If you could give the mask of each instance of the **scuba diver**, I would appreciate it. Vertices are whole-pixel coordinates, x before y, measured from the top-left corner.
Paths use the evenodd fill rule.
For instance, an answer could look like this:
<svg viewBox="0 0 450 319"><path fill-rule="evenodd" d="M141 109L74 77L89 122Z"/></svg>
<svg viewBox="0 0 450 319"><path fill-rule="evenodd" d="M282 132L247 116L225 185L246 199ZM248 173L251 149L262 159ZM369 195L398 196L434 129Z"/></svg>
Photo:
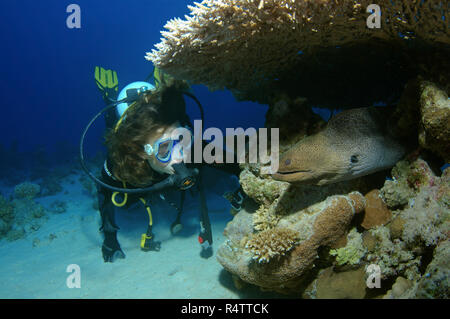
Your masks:
<svg viewBox="0 0 450 319"><path fill-rule="evenodd" d="M117 72L99 67L95 67L95 81L107 106L94 117L83 132L80 143L81 165L86 172L97 184L98 203L102 224L100 230L104 235L102 254L105 262L114 262L117 258L126 258L117 239L118 226L115 221L116 206L128 208L140 201L149 217L149 222L146 233L142 234L140 246L143 251L159 251L161 243L156 241L152 230L153 220L148 195L157 194L164 200L163 190L176 187L180 192L180 202L179 206L169 203L177 209L177 216L171 227L171 233L175 234L182 229L181 218L186 190L196 187L200 196L200 231L198 240L202 248L201 256L208 259L212 254L212 235L205 195L202 185L201 164L187 164L193 161L183 161L193 142L183 135L176 135L177 130L182 129L192 132L192 125L186 111L184 96L192 98L198 105L203 119L203 109L197 98L189 91L189 87L185 81L176 80L155 68L153 74L155 86L148 82L149 77L145 80L128 84L119 94ZM99 178L90 172L84 163L83 144L86 133L95 120L104 113L107 130L105 137L108 153ZM240 187L236 192L229 192L226 197L231 203L233 210L239 211L245 195ZM228 164L216 167L238 176L239 172L238 164Z"/></svg>

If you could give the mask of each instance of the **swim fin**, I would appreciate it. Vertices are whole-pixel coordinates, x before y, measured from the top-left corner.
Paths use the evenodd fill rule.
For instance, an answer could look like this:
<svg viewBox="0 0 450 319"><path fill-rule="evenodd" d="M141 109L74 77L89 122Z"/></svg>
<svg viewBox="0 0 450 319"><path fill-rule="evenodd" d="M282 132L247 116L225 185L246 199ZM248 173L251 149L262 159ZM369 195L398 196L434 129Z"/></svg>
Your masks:
<svg viewBox="0 0 450 319"><path fill-rule="evenodd" d="M103 97L107 103L112 101L110 100L116 100L118 95L118 81L117 72L113 70L107 70L102 67L96 66L95 69L95 81L97 86L101 92Z"/></svg>

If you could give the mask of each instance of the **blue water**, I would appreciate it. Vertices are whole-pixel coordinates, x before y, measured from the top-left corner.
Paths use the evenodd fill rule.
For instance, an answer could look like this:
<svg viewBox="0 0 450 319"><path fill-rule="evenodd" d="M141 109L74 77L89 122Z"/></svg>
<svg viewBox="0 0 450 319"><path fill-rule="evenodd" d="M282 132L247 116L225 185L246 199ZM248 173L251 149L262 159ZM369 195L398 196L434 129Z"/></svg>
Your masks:
<svg viewBox="0 0 450 319"><path fill-rule="evenodd" d="M54 0L39 0L3 1L0 13L0 29L2 48L0 55L2 109L0 131L0 194L10 202L15 201L14 187L24 181L41 185L41 192L29 204L33 209L42 204L45 210L45 219L39 219L36 227L17 240L0 239L0 298L190 298L232 298L240 296L223 277L223 270L214 257L205 260L199 256L200 246L197 241L198 227L198 197L195 193L188 197L186 205L185 228L179 237L172 237L168 231L176 212L163 201L156 200L153 206L156 236L163 242L161 253L142 253L139 248L140 235L146 230L147 214L141 210L132 215L123 212L117 217L121 228L119 239L128 258L113 264L104 264L101 255L102 236L99 232L99 213L95 208L96 194L83 187L82 179L86 177L78 165L78 145L82 131L92 117L105 106L94 80L94 67L98 65L118 71L119 89L131 82L145 79L154 68L144 57L160 39L160 32L167 20L188 14L187 4L192 1L176 0L133 0L129 1L85 0L70 1ZM228 127L263 127L267 106L248 102L237 102L229 91L210 92L205 86L195 85L193 91L205 109L205 127L217 127L223 130ZM235 189L238 185L236 178L228 174L209 171L206 179L208 203L210 210L216 250L223 239L222 232L227 222L232 219L229 203L222 196L223 192ZM99 151L105 152L102 140L105 127L103 119L99 119L89 132L86 142L86 154L89 160ZM81 290L66 288L66 266L74 263L80 265L84 275ZM73 2L81 7L81 29L68 29L66 8ZM199 117L197 106L187 98L187 108L192 120ZM51 209L62 202L66 210L59 215ZM203 281L199 285L198 264L203 268ZM215 294L205 294L210 288Z"/></svg>
<svg viewBox="0 0 450 319"><path fill-rule="evenodd" d="M43 145L51 151L53 144L62 140L74 145L78 143L80 133L91 117L105 105L94 83L94 67L98 65L117 70L120 88L131 82L145 79L153 70L152 64L144 59L145 53L151 50L161 37L160 32L168 19L182 16L189 13L187 6L191 1L175 0L90 1L84 0L76 1L81 9L81 29L69 29L66 25L66 7L75 1L47 0L39 1L24 0L3 2L0 14L2 44L1 57L2 123L0 130L3 145L9 145L16 140L20 151ZM265 106L247 102L238 104L228 91L210 93L204 86L194 86L195 93L204 106L206 125L220 128L241 126L246 127L262 127L264 123ZM103 121L99 121L90 133L93 139L103 133ZM188 112L198 113L194 106ZM88 144L92 151L98 146Z"/></svg>

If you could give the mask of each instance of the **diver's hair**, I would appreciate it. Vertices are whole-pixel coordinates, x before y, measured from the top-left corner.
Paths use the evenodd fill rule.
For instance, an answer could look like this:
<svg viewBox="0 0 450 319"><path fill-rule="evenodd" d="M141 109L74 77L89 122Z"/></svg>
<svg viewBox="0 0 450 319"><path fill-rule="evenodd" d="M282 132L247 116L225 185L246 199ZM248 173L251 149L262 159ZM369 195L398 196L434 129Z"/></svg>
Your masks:
<svg viewBox="0 0 450 319"><path fill-rule="evenodd" d="M112 170L115 177L122 181L138 187L148 185L154 182L157 178L157 174L154 172L146 159L148 156L144 150L144 146L152 135L160 128L164 128L173 124L178 121L182 123L186 121L185 105L182 92L187 88L185 82L173 80L168 83L163 83L155 90L144 94L140 99L136 101L134 106L127 109L124 119L116 131L112 128L105 134L105 143L108 149L109 160L112 165Z"/></svg>

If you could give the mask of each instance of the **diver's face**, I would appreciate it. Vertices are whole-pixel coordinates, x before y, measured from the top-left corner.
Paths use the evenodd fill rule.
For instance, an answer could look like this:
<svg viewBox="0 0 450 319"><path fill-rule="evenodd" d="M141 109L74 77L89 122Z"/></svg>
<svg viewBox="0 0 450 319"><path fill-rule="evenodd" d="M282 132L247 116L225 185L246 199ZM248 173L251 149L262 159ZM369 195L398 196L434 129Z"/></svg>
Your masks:
<svg viewBox="0 0 450 319"><path fill-rule="evenodd" d="M174 170L172 166L183 161L183 155L176 151L173 151L170 157L170 160L166 162L162 162L157 158L155 153L151 155L147 158L152 169L161 173L174 174ZM170 140L171 135L174 130L179 127L179 123L174 123L173 125L159 128L155 132L148 140L147 143L153 146L159 140ZM159 153L163 154L170 151L170 143L168 142L166 143L161 143L159 146Z"/></svg>

